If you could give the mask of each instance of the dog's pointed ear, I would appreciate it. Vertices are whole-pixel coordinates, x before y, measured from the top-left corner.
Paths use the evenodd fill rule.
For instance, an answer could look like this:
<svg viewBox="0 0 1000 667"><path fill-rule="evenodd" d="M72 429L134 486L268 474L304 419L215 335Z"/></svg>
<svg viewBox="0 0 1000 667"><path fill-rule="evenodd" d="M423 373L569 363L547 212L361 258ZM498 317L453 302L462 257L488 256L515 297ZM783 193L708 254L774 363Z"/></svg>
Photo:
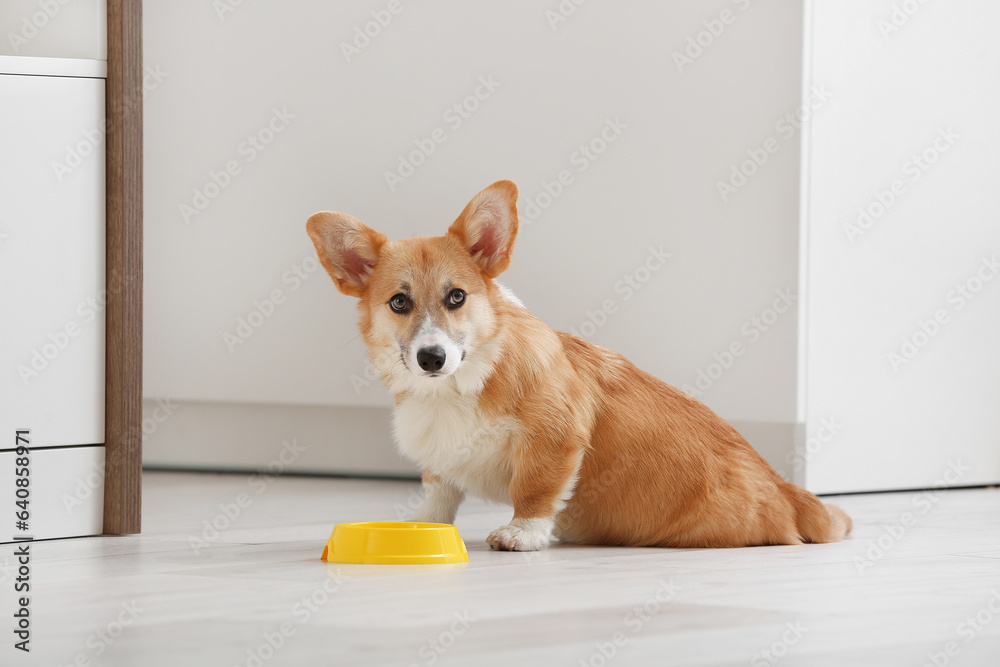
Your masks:
<svg viewBox="0 0 1000 667"><path fill-rule="evenodd" d="M518 231L518 216L516 207L518 192L517 186L508 179L493 183L475 195L449 229L449 233L460 240L487 277L494 278L509 267L514 241Z"/></svg>
<svg viewBox="0 0 1000 667"><path fill-rule="evenodd" d="M378 260L380 249L387 241L387 237L348 215L329 212L319 212L310 217L307 223L307 231L315 246L320 262L333 279L338 289L346 295L361 297Z"/></svg>

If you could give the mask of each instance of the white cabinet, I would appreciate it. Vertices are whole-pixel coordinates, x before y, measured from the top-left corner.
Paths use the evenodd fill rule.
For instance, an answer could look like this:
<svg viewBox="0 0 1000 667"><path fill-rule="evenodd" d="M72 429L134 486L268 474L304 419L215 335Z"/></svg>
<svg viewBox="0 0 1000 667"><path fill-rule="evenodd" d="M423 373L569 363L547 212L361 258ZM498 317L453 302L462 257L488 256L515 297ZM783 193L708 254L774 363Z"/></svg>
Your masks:
<svg viewBox="0 0 1000 667"><path fill-rule="evenodd" d="M0 6L0 55L103 60L107 58L106 0L5 0Z"/></svg>
<svg viewBox="0 0 1000 667"><path fill-rule="evenodd" d="M0 75L0 98L4 101L0 128L0 228L0 305L5 316L0 321L0 337L4 371L0 377L0 433L5 437L19 427L31 427L34 446L98 444L104 441L104 283L105 279L104 192L104 81L100 79L42 76Z"/></svg>
<svg viewBox="0 0 1000 667"><path fill-rule="evenodd" d="M1000 200L997 196L997 155L1000 148L1000 42L996 38L1000 6L987 0L940 3L848 2L808 2L806 84L830 90L830 103L807 125L803 160L804 374L805 442L800 444L802 482L816 493L985 484L1000 482L1000 346L996 345L1000 324Z"/></svg>
<svg viewBox="0 0 1000 667"><path fill-rule="evenodd" d="M32 464L33 534L40 538L100 533L103 492L105 389L105 147L103 62L0 57L0 313L0 490L0 495L13 497L13 450L16 429L31 429ZM74 494L78 483L93 475L95 464L102 473L96 484L70 514L58 509L63 494ZM2 530L0 540L10 539L10 532ZM57 76L61 69L73 76Z"/></svg>
<svg viewBox="0 0 1000 667"><path fill-rule="evenodd" d="M30 452L29 518L27 531L18 530L14 504L17 456L15 451L8 450L0 451L0 482L6 511L0 524L0 542L11 541L12 536L30 535L35 539L45 539L94 535L102 533L105 454L103 445L65 448L40 448Z"/></svg>

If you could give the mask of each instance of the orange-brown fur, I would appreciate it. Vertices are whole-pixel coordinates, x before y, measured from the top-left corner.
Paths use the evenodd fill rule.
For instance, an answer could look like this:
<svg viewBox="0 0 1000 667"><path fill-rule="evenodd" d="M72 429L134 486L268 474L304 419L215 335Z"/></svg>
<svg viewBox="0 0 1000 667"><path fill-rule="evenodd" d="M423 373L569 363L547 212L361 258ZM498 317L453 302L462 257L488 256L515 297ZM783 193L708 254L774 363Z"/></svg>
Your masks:
<svg viewBox="0 0 1000 667"><path fill-rule="evenodd" d="M309 229L321 260L342 292L360 297L361 331L372 355L392 356L395 345L412 337L424 321L446 332L473 332L476 340L500 342L500 348L474 401L486 424L498 420L517 424L503 450L505 478L515 519L554 519L556 537L574 543L644 546L721 547L837 541L851 530L851 519L838 508L820 503L816 496L783 480L735 429L699 401L635 367L621 355L572 335L553 331L524 308L504 297L493 279L508 266L517 229L516 186L504 180L477 194L445 235L392 242L349 217L324 212L310 218ZM426 307L409 320L386 310L385 304L402 283L413 292L413 301ZM444 285L462 285L472 306L451 310L434 306ZM426 469L424 486L462 485L459 479L446 480L440 470ZM571 497L562 505L560 499L576 471L578 475ZM397 407L413 398L414 389L397 392ZM494 541L496 548L518 548L517 540Z"/></svg>

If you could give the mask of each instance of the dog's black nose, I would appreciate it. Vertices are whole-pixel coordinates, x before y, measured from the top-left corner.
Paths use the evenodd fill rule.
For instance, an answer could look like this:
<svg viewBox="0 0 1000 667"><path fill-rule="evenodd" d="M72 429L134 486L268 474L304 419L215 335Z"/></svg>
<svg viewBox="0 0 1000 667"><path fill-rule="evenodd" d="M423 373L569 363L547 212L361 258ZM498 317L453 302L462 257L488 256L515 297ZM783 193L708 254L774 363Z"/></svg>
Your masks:
<svg viewBox="0 0 1000 667"><path fill-rule="evenodd" d="M439 346L420 349L417 354L417 361L420 367L425 371L439 371L444 365L446 361L446 354L443 348Z"/></svg>

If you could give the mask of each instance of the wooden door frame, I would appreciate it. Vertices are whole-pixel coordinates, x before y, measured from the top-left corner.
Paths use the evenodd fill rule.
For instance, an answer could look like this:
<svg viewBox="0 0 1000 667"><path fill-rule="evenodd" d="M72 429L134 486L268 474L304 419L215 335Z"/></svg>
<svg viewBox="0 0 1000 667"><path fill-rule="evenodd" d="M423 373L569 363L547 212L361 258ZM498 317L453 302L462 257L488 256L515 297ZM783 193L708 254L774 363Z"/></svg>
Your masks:
<svg viewBox="0 0 1000 667"><path fill-rule="evenodd" d="M143 227L142 126L143 65L142 58L142 0L107 0L106 159L106 335L105 428L104 533L116 535L139 533L141 526L142 406L142 235Z"/></svg>

